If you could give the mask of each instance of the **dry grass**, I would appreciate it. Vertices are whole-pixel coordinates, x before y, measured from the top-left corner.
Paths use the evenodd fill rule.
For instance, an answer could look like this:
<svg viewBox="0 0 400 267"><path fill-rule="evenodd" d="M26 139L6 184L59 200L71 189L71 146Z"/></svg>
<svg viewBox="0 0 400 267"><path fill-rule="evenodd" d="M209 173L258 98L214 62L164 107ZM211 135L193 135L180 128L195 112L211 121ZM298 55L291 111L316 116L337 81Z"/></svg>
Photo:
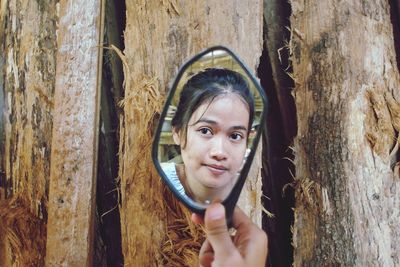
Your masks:
<svg viewBox="0 0 400 267"><path fill-rule="evenodd" d="M9 199L0 201L0 266L14 262L16 266L44 266L44 260L46 248L46 224L45 220L39 218L30 212L28 199L23 198L24 194L19 194Z"/></svg>
<svg viewBox="0 0 400 267"><path fill-rule="evenodd" d="M169 190L169 189L165 187L164 196L167 206L167 225L166 234L161 249L161 253L163 260L163 265L168 266L198 266L198 256L201 245L203 242L205 237L204 232L201 227L193 224L190 219L191 215L190 211L180 203L176 199Z"/></svg>
<svg viewBox="0 0 400 267"><path fill-rule="evenodd" d="M158 78L145 75L132 75L125 57L116 47L112 46L108 49L115 51L122 61L125 75L125 97L119 104L123 110L123 115L120 119L120 144L119 155L120 166L119 177L121 186L120 191L122 200L121 211L121 223L123 239L123 250L126 266L138 264L138 258L147 255L155 258L150 260L155 265L155 261L164 266L197 266L198 253L204 238L203 231L192 223L190 219L190 212L181 204L176 199L161 181L152 164L151 155L151 149L156 119L160 114L164 97L160 92ZM151 232L151 236L145 234ZM153 243L159 243L158 247ZM148 258L144 260L149 262Z"/></svg>

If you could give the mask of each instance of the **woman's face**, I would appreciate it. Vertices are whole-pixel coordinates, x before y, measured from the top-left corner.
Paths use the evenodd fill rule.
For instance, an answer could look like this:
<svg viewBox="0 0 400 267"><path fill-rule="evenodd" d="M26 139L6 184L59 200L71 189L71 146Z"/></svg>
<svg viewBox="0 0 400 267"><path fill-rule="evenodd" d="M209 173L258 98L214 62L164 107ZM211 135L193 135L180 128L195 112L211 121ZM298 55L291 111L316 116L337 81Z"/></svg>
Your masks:
<svg viewBox="0 0 400 267"><path fill-rule="evenodd" d="M208 189L213 192L222 193L218 197L225 198L232 188L236 180L237 174L241 169L247 145L247 140L249 120L249 110L247 105L241 97L235 94L229 94L217 96L211 103L207 101L199 106L192 115L188 123L186 145L181 149L182 159L183 159L186 178L195 196L197 189L203 192ZM174 133L174 141L179 145L184 144L179 133Z"/></svg>

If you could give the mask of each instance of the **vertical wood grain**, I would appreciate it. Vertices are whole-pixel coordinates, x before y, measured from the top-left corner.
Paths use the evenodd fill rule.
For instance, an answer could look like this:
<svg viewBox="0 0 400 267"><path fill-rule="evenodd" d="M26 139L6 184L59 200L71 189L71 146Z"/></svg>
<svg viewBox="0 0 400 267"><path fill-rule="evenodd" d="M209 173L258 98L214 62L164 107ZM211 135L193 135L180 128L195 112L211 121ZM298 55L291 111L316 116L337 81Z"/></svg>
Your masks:
<svg viewBox="0 0 400 267"><path fill-rule="evenodd" d="M400 120L400 78L396 64L392 26L390 21L388 1L292 1L293 13L291 19L293 39L291 44L294 75L296 86L294 93L297 108L298 132L294 147L296 155L296 203L293 241L294 247L294 266L398 266L400 262L400 227L399 223L400 183L398 170L392 169L393 153L398 155Z"/></svg>
<svg viewBox="0 0 400 267"><path fill-rule="evenodd" d="M172 204L163 201L163 189L161 181L152 164L150 154L152 138L152 118L147 122L140 122L143 112L135 111L137 102L129 101L130 96L145 93L150 87L159 91L165 96L169 85L181 64L191 56L212 45L224 45L234 50L255 73L262 50L262 0L230 1L182 1L170 0L164 1L152 0L148 1L138 0L131 0L126 2L127 12L127 27L125 31L125 52L128 69L125 70L126 81L130 80L125 89L124 116L121 124L120 153L120 169L122 204L121 208L122 242L126 266L156 266L160 261L159 249L166 231L168 205ZM243 191L239 203L255 222L261 224L261 209L260 155L258 154ZM145 103L139 103L138 111L142 109L152 114L158 112Z"/></svg>
<svg viewBox="0 0 400 267"><path fill-rule="evenodd" d="M92 234L96 182L95 184L96 170L98 129L99 83L99 76L101 76L101 58L100 40L102 40L102 1L98 0L82 1L67 0L59 2L59 23L57 43L58 47L57 56L56 80L54 100L54 116L51 158L48 233L46 255L46 266L91 266L93 233Z"/></svg>
<svg viewBox="0 0 400 267"><path fill-rule="evenodd" d="M49 183L53 97L55 81L56 26L57 20L56 1L1 0L0 6L0 136L0 253L0 266L43 266L45 253L47 211Z"/></svg>

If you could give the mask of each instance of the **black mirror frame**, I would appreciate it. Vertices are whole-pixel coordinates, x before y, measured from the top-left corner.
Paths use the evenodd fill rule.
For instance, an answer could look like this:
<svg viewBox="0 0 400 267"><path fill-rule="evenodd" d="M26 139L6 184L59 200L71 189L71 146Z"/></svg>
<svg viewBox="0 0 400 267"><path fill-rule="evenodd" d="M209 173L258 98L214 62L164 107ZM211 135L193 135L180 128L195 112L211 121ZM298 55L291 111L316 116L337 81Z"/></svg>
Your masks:
<svg viewBox="0 0 400 267"><path fill-rule="evenodd" d="M163 108L154 137L152 148L152 159L155 166L162 179L168 186L168 187L173 193L188 209L197 214L204 216L206 207L197 203L190 199L185 199L177 190L166 176L159 163L158 158L158 142L160 138L162 127L170 104L177 88L179 82L186 69L192 65L196 61L200 58L209 53L216 50L222 50L226 52L236 60L238 64L242 67L255 86L261 98L263 105L263 109L261 113L259 129L253 141L253 146L243 167L237 182L228 196L222 203L225 206L228 225L231 226L231 220L233 212L250 169L264 126L267 110L267 98L260 84L244 63L229 49L223 46L213 46L199 53L183 64L175 78Z"/></svg>

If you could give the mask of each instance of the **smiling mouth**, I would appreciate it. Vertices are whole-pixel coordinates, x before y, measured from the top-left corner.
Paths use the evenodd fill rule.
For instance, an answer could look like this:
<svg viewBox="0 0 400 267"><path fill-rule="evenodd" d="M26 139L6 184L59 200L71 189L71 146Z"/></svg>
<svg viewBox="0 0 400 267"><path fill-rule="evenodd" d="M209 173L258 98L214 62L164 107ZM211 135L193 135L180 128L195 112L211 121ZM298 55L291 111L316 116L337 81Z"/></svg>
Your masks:
<svg viewBox="0 0 400 267"><path fill-rule="evenodd" d="M226 167L219 165L206 165L208 164L205 165L212 174L216 175L220 175L225 173L228 169Z"/></svg>

